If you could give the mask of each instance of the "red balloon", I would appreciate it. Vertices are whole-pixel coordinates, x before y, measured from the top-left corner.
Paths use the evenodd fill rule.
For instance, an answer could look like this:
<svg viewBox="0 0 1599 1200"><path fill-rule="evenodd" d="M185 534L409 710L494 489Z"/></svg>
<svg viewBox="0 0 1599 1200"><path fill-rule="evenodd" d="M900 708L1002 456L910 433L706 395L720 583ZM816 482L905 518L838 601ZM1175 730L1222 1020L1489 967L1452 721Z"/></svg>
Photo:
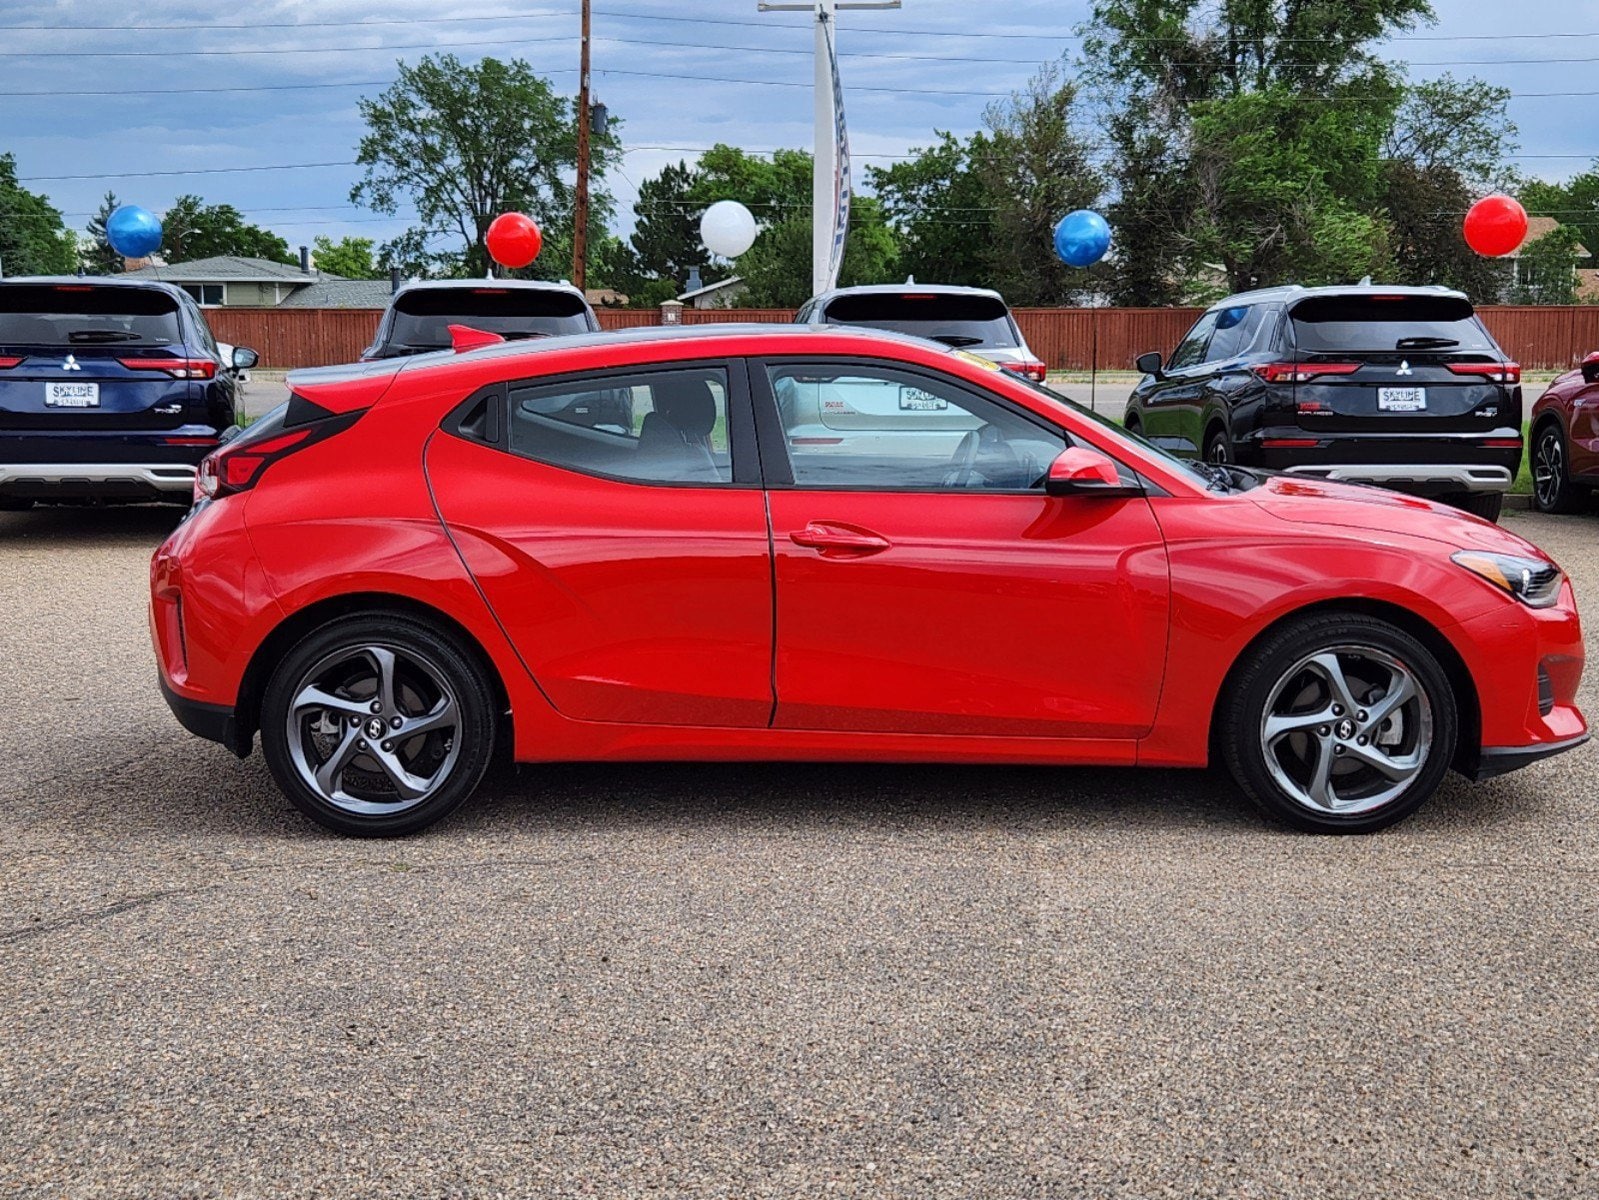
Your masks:
<svg viewBox="0 0 1599 1200"><path fill-rule="evenodd" d="M1481 199L1472 206L1464 220L1464 239L1473 250L1484 256L1497 257L1512 253L1520 247L1528 232L1528 216L1522 205L1508 195L1496 194Z"/></svg>
<svg viewBox="0 0 1599 1200"><path fill-rule="evenodd" d="M490 256L498 263L508 268L522 268L533 262L541 250L542 236L538 225L526 215L518 212L507 212L495 218L486 231L485 242Z"/></svg>

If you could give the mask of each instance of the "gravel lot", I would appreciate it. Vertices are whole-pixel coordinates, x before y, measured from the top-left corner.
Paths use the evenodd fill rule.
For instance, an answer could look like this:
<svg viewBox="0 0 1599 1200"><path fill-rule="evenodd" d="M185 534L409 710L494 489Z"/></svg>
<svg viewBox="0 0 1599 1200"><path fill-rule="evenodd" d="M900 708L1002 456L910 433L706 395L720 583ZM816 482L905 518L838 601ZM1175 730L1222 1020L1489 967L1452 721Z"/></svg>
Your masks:
<svg viewBox="0 0 1599 1200"><path fill-rule="evenodd" d="M143 619L147 556L176 517L156 509L0 515L0 685L9 702L0 735L0 881L0 1196L19 1197L859 1196L864 1197L1570 1197L1599 1195L1599 760L1593 747L1477 788L1456 780L1410 824L1368 840L1309 839L1266 828L1220 780L1205 773L922 768L571 766L502 772L466 811L423 837L393 844L340 841L303 822L277 794L258 755L245 763L182 733L157 697ZM1599 517L1506 519L1564 561L1599 628Z"/></svg>

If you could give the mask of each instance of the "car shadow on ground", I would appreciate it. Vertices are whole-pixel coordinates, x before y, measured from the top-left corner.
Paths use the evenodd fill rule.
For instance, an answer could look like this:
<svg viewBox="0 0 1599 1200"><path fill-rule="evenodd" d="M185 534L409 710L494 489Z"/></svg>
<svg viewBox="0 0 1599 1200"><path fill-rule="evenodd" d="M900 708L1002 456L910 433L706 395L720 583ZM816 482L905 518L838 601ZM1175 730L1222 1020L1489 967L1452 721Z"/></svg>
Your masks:
<svg viewBox="0 0 1599 1200"><path fill-rule="evenodd" d="M24 544L34 541L59 540L79 547L100 545L108 547L147 543L152 551L178 526L188 509L176 504L150 504L146 505L43 505L19 512L0 512L0 544Z"/></svg>

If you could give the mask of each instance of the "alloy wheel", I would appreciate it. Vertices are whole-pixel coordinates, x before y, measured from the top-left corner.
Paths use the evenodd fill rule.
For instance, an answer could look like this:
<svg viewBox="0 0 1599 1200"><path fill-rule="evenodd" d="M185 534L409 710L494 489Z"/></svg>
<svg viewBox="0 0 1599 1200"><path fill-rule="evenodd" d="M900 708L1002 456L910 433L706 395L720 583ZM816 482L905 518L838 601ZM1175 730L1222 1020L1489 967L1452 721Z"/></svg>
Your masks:
<svg viewBox="0 0 1599 1200"><path fill-rule="evenodd" d="M1370 646L1338 645L1301 658L1273 686L1258 730L1267 768L1276 784L1294 802L1315 813L1350 815L1370 812L1398 799L1427 767L1434 737L1431 701L1410 668L1390 654Z"/></svg>
<svg viewBox="0 0 1599 1200"><path fill-rule="evenodd" d="M328 803L348 813L366 816L399 814L426 802L448 781L461 753L461 706L442 669L422 653L392 645L368 644L339 650L315 662L295 684L287 715L287 750L300 780Z"/></svg>
<svg viewBox="0 0 1599 1200"><path fill-rule="evenodd" d="M1538 442L1533 464L1535 497L1539 508L1545 511L1552 511L1559 503L1564 477L1563 446L1558 431L1551 428L1546 430Z"/></svg>

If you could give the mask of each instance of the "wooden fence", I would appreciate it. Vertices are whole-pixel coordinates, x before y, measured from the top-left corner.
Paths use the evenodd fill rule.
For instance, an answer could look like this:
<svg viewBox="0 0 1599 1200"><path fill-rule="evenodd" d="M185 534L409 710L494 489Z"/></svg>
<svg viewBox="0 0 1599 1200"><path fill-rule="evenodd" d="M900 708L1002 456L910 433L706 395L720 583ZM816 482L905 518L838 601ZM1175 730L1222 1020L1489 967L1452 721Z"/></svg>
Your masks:
<svg viewBox="0 0 1599 1200"><path fill-rule="evenodd" d="M1130 370L1136 355L1155 349L1168 355L1202 310L1193 308L1121 309L1016 309L1016 318L1031 349L1054 370ZM213 308L206 314L217 339L258 350L263 367L280 369L354 361L374 337L381 309ZM1501 306L1478 309L1486 324L1509 355L1528 369L1565 370L1599 347L1599 306ZM684 309L683 324L730 322L784 323L793 320L793 309ZM660 325L657 310L600 309L600 324L608 330Z"/></svg>

